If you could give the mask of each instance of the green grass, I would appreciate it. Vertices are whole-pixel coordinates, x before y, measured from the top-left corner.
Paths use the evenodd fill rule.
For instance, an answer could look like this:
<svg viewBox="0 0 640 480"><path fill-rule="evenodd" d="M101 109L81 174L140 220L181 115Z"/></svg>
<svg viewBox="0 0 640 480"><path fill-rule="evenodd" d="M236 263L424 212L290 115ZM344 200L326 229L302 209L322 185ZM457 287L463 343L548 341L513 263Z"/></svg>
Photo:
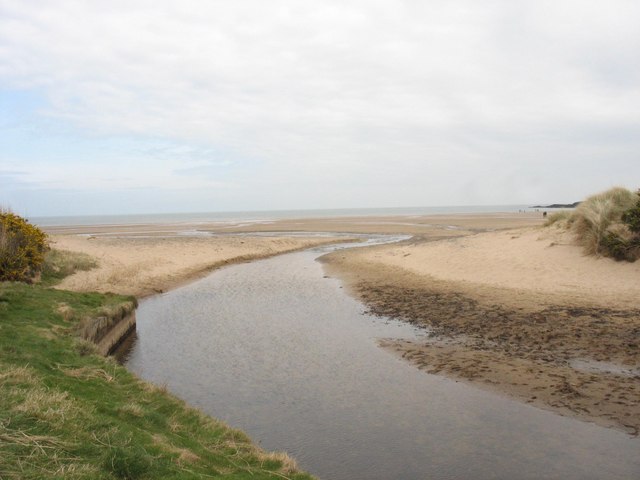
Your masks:
<svg viewBox="0 0 640 480"><path fill-rule="evenodd" d="M241 432L230 428L190 407L161 388L142 381L112 360L95 355L91 344L77 336L77 320L117 308L118 304L131 301L128 297L90 293L77 293L50 289L43 286L0 282L0 479L185 479L226 477L236 479L312 478L296 470L290 459L283 455L263 453Z"/></svg>

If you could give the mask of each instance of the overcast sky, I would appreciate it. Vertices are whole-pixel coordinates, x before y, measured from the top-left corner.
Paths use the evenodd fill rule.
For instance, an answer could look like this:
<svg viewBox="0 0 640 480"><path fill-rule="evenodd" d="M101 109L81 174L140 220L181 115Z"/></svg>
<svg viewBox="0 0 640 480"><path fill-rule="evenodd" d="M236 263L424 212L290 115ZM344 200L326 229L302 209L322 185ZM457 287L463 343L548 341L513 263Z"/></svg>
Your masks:
<svg viewBox="0 0 640 480"><path fill-rule="evenodd" d="M48 215L362 207L516 204L574 201L615 185L640 188L640 3L636 0L578 1L335 0L111 1L0 0L0 203L28 216Z"/></svg>

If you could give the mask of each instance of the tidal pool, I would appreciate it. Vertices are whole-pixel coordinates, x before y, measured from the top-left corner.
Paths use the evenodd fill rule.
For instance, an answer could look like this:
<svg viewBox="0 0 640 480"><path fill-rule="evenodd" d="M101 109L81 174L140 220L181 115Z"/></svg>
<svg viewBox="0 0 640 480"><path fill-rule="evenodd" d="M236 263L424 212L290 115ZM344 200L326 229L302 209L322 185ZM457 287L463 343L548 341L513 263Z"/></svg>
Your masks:
<svg viewBox="0 0 640 480"><path fill-rule="evenodd" d="M125 363L130 370L157 384L166 384L169 390L205 412L243 430L265 449L285 451L295 457L300 467L325 480L392 479L640 479L640 441L621 432L553 414L440 376L429 375L377 347L376 338L414 338L423 332L403 323L367 315L363 305L345 293L339 280L326 277L317 257L342 246L318 248L224 268L195 283L142 301L137 312L137 338Z"/></svg>

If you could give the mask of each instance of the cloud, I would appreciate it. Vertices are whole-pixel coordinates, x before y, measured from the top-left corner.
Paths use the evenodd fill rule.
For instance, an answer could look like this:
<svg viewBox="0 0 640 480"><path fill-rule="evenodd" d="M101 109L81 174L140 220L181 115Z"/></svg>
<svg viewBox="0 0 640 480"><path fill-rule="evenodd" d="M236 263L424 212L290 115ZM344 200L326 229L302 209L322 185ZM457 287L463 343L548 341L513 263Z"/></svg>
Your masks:
<svg viewBox="0 0 640 480"><path fill-rule="evenodd" d="M131 177L112 181L128 187L138 181L164 189L172 182L184 182L189 173L220 178L238 185L238 196L253 197L255 191L273 199L274 208L327 206L352 205L360 198L378 198L381 204L493 203L526 201L525 195L556 196L570 187L555 178L531 193L513 191L511 178L530 179L532 171L568 178L579 162L582 185L570 193L580 196L611 182L640 181L629 177L640 145L640 61L636 58L640 47L640 3L622 0L608 2L574 1L418 2L352 1L185 1L161 6L149 1L108 2L0 0L0 83L7 87L45 91L49 103L44 114L95 136L157 138L177 146L128 158L153 178L159 165L162 171L152 183ZM94 166L84 176L94 188L108 167ZM41 167L39 180L61 185L53 170ZM603 179L600 166L604 161L613 167ZM142 159L155 156L156 163ZM209 188L203 183L192 188Z"/></svg>

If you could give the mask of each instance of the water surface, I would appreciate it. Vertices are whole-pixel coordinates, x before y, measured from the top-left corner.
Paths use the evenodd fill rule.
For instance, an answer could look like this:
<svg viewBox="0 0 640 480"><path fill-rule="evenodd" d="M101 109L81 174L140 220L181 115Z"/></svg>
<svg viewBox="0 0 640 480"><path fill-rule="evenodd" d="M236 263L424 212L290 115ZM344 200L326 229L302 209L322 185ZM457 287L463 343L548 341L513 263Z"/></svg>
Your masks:
<svg viewBox="0 0 640 480"><path fill-rule="evenodd" d="M469 206L436 206L414 207L357 208L291 210L253 211L218 212L196 212L141 214L111 215L60 216L38 217L29 217L30 221L40 226L116 225L138 224L187 223L230 223L245 222L249 224L268 223L277 220L301 218L314 218L364 216L418 215L516 212L521 210L532 211L537 210L524 205L473 205Z"/></svg>
<svg viewBox="0 0 640 480"><path fill-rule="evenodd" d="M258 443L268 450L285 450L297 459L301 467L324 479L627 479L640 478L640 441L623 433L549 413L439 376L428 375L376 346L377 337L414 337L421 333L410 325L369 316L359 302L345 294L338 280L326 277L316 258L334 247L325 247L224 268L197 282L171 292L142 301L138 311L138 339L129 356L127 367L149 381L166 385L172 392L208 413L246 431Z"/></svg>

